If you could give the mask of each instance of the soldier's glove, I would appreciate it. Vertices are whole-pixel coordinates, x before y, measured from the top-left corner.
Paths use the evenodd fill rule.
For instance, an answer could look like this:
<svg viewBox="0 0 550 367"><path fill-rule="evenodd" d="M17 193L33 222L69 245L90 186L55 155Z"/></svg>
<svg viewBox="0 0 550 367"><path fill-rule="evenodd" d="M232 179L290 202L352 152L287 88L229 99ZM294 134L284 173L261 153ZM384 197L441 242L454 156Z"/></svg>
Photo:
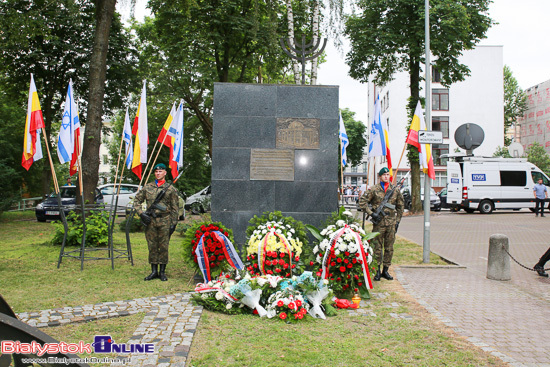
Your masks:
<svg viewBox="0 0 550 367"><path fill-rule="evenodd" d="M170 237L176 229L176 225L172 225L171 227L170 225Z"/></svg>
<svg viewBox="0 0 550 367"><path fill-rule="evenodd" d="M397 233L399 226L400 222L396 222L395 228L395 232Z"/></svg>
<svg viewBox="0 0 550 367"><path fill-rule="evenodd" d="M142 223L146 226L148 226L152 221L152 217L145 213L141 213L140 216Z"/></svg>

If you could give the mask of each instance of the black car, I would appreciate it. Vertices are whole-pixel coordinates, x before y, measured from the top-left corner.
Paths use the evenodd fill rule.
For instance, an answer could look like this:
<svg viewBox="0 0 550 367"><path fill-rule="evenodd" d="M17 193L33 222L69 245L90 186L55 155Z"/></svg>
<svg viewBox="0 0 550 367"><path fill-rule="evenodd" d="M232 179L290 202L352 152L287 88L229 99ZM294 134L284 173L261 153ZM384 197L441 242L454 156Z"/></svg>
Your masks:
<svg viewBox="0 0 550 367"><path fill-rule="evenodd" d="M35 214L38 222L44 222L47 220L53 220L60 219L60 214L57 197L57 193L53 193L35 207ZM66 216L69 212L77 208L76 198L77 194L77 186L60 186L61 204ZM95 199L96 204L103 204L103 196L97 188L95 191L96 196Z"/></svg>

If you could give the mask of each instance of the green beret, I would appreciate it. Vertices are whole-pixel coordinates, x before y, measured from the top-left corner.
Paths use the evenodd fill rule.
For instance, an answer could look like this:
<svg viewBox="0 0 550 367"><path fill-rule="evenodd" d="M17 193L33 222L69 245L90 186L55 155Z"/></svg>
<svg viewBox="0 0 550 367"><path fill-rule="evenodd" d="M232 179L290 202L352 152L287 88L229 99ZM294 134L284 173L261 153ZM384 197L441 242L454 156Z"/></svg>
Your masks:
<svg viewBox="0 0 550 367"><path fill-rule="evenodd" d="M156 164L153 170L155 171L158 170L166 170L166 168L165 164L161 163L157 163L159 164Z"/></svg>
<svg viewBox="0 0 550 367"><path fill-rule="evenodd" d="M390 172L388 168L386 167L384 167L379 171L378 175L381 176L386 173L389 173Z"/></svg>

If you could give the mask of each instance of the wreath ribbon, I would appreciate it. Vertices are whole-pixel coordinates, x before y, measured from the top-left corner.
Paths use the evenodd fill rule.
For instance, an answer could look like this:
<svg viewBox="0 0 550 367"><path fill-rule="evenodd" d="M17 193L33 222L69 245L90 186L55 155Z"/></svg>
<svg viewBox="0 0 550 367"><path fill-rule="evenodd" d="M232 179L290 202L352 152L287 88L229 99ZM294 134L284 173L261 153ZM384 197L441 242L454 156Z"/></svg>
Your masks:
<svg viewBox="0 0 550 367"><path fill-rule="evenodd" d="M199 293L220 292L224 295L224 297L228 299L233 302L239 301L238 300L238 299L234 297L226 291L224 289L217 287L211 287L206 284L198 283L195 288L195 292Z"/></svg>
<svg viewBox="0 0 550 367"><path fill-rule="evenodd" d="M271 235L274 235L279 238L285 249L289 257L289 270L292 275L292 254L291 247L288 243L284 235L283 235L271 230L273 228L268 226L269 231L259 243L258 246L258 256L259 268L262 275L266 275L265 269L265 265L267 253L267 246L268 240Z"/></svg>
<svg viewBox="0 0 550 367"><path fill-rule="evenodd" d="M219 231L212 231L211 233L215 240L223 243L222 250L223 248L224 255L231 267L238 270L242 270L244 266L239 256L229 238ZM195 251L197 257L197 261L205 282L211 281L210 263L204 242L204 237L206 233L204 233L201 237Z"/></svg>

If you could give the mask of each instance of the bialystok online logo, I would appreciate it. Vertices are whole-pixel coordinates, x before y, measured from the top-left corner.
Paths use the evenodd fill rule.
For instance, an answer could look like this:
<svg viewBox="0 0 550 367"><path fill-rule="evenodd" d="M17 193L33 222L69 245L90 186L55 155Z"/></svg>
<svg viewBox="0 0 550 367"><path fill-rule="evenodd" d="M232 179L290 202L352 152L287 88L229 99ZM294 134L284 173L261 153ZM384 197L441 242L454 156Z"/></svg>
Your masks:
<svg viewBox="0 0 550 367"><path fill-rule="evenodd" d="M110 336L95 336L93 344L81 342L77 343L64 343L66 342L40 344L35 341L28 343L22 343L18 341L13 341L5 340L1 342L0 350L1 354L33 354L40 357L46 354L68 353L81 354L86 353L91 354L92 352L97 354L101 353L142 354L149 354L154 353L154 344L116 344Z"/></svg>

